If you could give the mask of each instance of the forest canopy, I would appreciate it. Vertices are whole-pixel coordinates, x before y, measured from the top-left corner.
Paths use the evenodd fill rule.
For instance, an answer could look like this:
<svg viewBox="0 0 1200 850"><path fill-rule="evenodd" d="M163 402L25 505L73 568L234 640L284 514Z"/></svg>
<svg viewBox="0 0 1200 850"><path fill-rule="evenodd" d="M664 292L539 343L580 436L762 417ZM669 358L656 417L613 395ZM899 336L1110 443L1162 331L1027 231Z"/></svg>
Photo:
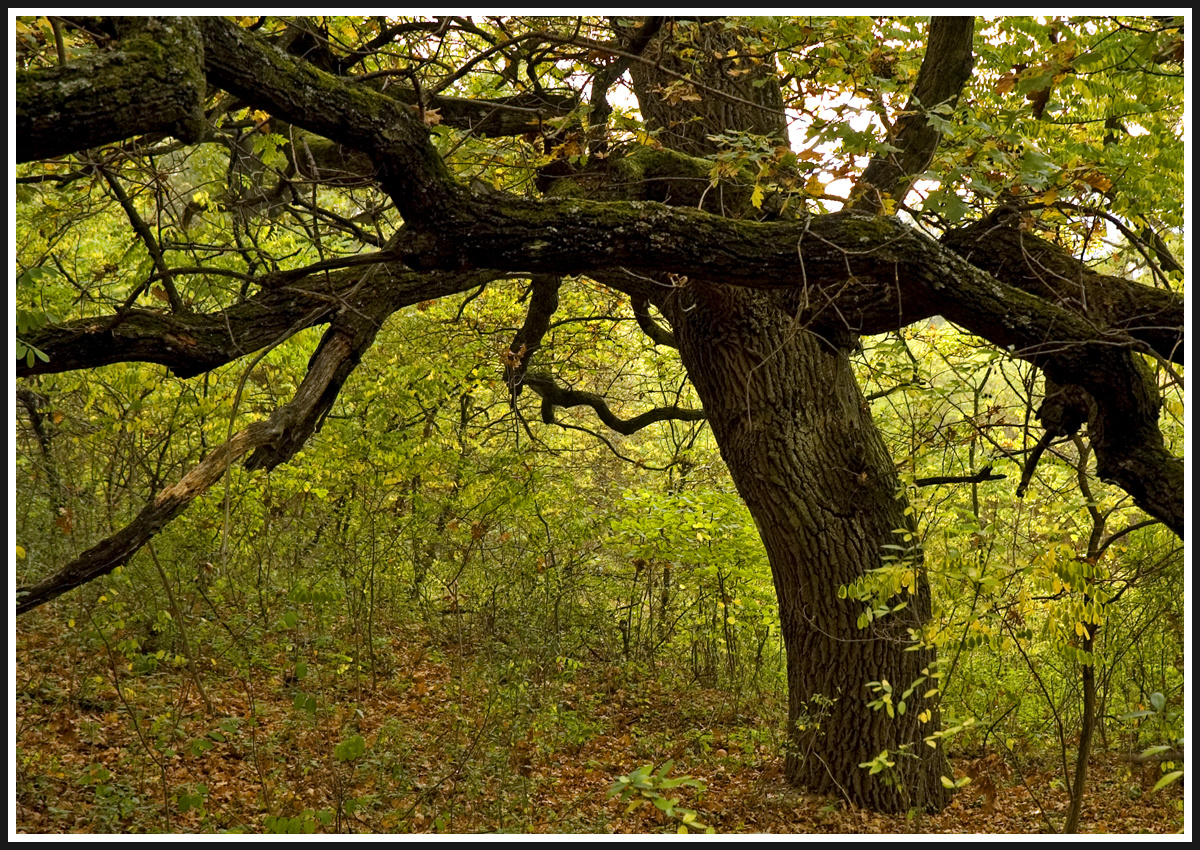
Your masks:
<svg viewBox="0 0 1200 850"><path fill-rule="evenodd" d="M1122 702L1100 671L1117 669L1106 624L1133 599L1164 605L1181 574L1184 531L1184 26L1182 17L52 17L17 18L15 232L16 613L83 594L91 611L131 580L177 596L268 612L301 585L366 604L378 593L429 613L470 611L496 635L553 611L558 659L635 658L718 622L727 659L778 642L787 694L787 778L877 811L942 810L956 786L945 743L979 707L946 701L963 652L1043 641L1080 681L1078 800L1099 694Z"/></svg>

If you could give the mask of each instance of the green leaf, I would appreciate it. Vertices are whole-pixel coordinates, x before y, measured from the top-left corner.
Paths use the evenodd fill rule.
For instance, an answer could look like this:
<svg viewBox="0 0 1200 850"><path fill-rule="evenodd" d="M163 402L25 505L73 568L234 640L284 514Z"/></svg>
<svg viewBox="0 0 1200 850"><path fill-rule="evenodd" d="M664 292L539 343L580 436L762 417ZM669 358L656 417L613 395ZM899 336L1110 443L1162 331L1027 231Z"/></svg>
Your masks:
<svg viewBox="0 0 1200 850"><path fill-rule="evenodd" d="M1154 786L1151 792L1156 792L1170 784L1183 778L1184 774L1184 769L1173 771L1164 775Z"/></svg>
<svg viewBox="0 0 1200 850"><path fill-rule="evenodd" d="M1157 712L1147 709L1143 710L1139 710L1122 714L1118 719L1125 720L1132 720L1152 716Z"/></svg>
<svg viewBox="0 0 1200 850"><path fill-rule="evenodd" d="M191 742L190 748L194 756L200 756L205 752L214 748L214 745L210 742L204 739L196 739Z"/></svg>
<svg viewBox="0 0 1200 850"><path fill-rule="evenodd" d="M360 757L365 751L365 741L362 735L354 735L341 742L335 746L334 753L336 759L343 762L351 761Z"/></svg>

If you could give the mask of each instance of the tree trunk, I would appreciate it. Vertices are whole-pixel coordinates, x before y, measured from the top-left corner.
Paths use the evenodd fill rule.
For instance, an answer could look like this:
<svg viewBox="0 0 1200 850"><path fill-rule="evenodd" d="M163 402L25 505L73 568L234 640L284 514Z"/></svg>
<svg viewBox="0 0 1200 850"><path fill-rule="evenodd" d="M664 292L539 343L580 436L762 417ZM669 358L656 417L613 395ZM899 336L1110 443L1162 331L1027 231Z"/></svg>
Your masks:
<svg viewBox="0 0 1200 850"><path fill-rule="evenodd" d="M915 533L892 463L852 373L846 351L831 348L814 335L798 328L761 293L717 285L680 291L670 312L684 365L703 402L720 449L738 489L754 517L768 553L778 598L788 662L790 749L785 769L790 781L879 811L938 810L949 801L939 777L950 774L943 752L922 741L940 728L935 699L922 696L937 685L932 677L917 685L900 710L901 694L933 670L934 651L915 648L914 638L930 618L930 598L917 547L894 529ZM909 562L910 584L889 602L908 605L859 628L865 604L850 597L839 599L838 590L884 564L890 554ZM874 697L867 682L886 682L892 687L894 716L867 705ZM896 768L873 776L861 766L885 752Z"/></svg>
<svg viewBox="0 0 1200 850"><path fill-rule="evenodd" d="M768 293L685 279L657 304L673 328L683 363L703 403L721 453L765 543L778 599L788 667L790 744L785 772L792 783L878 811L941 810L950 797L940 778L951 773L943 751L923 742L941 728L935 699L923 696L936 685L934 650L919 647L920 635L931 614L930 596L912 520L892 462L851 370L847 349L858 341L843 338L833 343L799 327ZM682 47L725 54L739 45L736 32L717 22L665 29L647 50L661 65L633 67L631 76L648 126L667 144L701 156L717 151L709 136L733 129L786 139L778 80L769 66L720 67L704 76L704 97L665 102L661 92L679 80L659 72L662 66L681 74L693 69L676 57ZM905 589L893 588L869 603L838 591L886 564L908 575ZM864 612L883 603L900 609L859 625ZM872 773L865 765L881 756L893 765ZM892 707L868 704L887 695ZM726 91L740 100L731 102L713 94Z"/></svg>

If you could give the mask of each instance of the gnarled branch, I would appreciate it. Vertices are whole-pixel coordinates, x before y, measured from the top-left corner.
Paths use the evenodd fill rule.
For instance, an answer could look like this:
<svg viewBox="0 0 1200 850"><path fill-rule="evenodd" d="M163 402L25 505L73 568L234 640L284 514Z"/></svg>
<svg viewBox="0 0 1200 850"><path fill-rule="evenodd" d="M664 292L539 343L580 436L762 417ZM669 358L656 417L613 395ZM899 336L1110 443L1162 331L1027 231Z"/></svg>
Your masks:
<svg viewBox="0 0 1200 850"><path fill-rule="evenodd" d="M86 369L121 362L147 362L165 365L180 378L192 377L236 360L278 340L281 335L328 322L344 305L363 274L361 263L352 268L275 273L261 279L262 287L251 299L219 312L200 314L168 314L142 309L102 319L78 319L59 325L48 325L24 335L23 340L48 354L49 361L36 360L32 366L22 359L15 364L18 377ZM392 293L402 307L468 290L491 276L487 271L465 274L412 272L381 254L371 278L373 288Z"/></svg>
<svg viewBox="0 0 1200 850"><path fill-rule="evenodd" d="M606 426L620 434L627 436L653 423L673 419L683 421L700 421L706 418L705 412L672 406L652 409L630 419L621 419L612 412L604 398L594 393L562 388L548 374L529 372L524 379L524 384L542 397L542 418L547 425L554 422L553 407L573 407L582 405L591 407Z"/></svg>

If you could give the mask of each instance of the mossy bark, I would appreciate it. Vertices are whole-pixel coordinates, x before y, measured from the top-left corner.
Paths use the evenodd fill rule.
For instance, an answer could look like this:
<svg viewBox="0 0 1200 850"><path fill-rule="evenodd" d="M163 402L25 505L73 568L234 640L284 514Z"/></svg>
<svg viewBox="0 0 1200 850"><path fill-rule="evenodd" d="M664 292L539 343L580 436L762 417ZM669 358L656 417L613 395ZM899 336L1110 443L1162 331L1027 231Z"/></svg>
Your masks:
<svg viewBox="0 0 1200 850"><path fill-rule="evenodd" d="M203 71L203 41L196 20L184 17L126 18L114 51L92 54L66 65L17 71L17 162L49 158L152 132L170 133L189 143L201 139L206 125L202 108L207 84Z"/></svg>

